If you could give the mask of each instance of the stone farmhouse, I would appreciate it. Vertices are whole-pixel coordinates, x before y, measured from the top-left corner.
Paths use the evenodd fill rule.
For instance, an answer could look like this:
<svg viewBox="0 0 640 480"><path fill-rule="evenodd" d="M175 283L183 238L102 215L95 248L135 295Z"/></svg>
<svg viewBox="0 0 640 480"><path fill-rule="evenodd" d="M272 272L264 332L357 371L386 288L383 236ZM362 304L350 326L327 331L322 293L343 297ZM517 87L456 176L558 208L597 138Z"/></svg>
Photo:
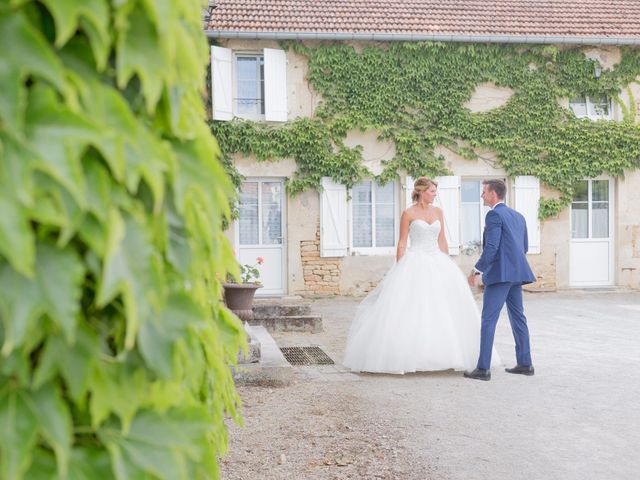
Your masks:
<svg viewBox="0 0 640 480"><path fill-rule="evenodd" d="M213 122L251 122L278 129L301 119L316 119L325 99L311 84L309 58L292 44L313 48L324 45L346 45L358 54L369 48L384 48L403 42L417 45L440 45L549 47L552 52L580 51L590 63L594 80L616 70L625 52L640 46L640 1L626 0L212 0L207 13L205 30L211 44L211 111ZM227 231L241 263L253 263L258 255L266 260L260 267L264 286L258 294L270 296L299 295L359 294L372 290L395 260L400 213L409 205L413 179L409 172L400 169L397 176L381 186L375 179L398 154L399 145L378 129L351 128L344 134L344 147L359 154L368 174L353 186L346 186L325 175L318 186L289 196L286 186L300 168L293 156L264 160L250 151L228 153L235 167L244 176L240 189L239 217ZM475 159L446 145L435 145L433 155L441 160L447 174L438 175L438 203L444 210L451 256L466 273L480 254L485 209L480 199L482 179L503 178L508 184L507 202L527 218L530 250L528 256L539 281L531 288L640 287L640 169L625 168L621 175L603 171L574 183L570 199L556 212L540 220L540 198L560 198L558 190L533 174L511 175L496 150L474 146ZM591 95L587 91L556 99L559 105L588 129L599 122L638 122L640 84L633 81L623 85L616 96ZM506 108L518 92L494 82L481 79L461 106L471 117ZM218 138L224 151L224 138Z"/></svg>

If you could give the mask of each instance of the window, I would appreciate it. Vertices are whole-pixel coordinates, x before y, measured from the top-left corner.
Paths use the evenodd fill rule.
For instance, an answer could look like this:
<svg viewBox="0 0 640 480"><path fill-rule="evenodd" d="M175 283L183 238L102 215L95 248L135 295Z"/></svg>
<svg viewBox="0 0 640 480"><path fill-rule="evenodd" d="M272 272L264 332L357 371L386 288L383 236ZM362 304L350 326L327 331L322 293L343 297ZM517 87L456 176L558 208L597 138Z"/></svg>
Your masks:
<svg viewBox="0 0 640 480"><path fill-rule="evenodd" d="M484 206L480 196L482 192L482 181L478 180L463 180L461 183L461 207L460 211L462 253L471 254L481 251L482 245L482 232L484 228L484 220L489 207Z"/></svg>
<svg viewBox="0 0 640 480"><path fill-rule="evenodd" d="M235 58L236 83L235 88L234 110L237 116L247 118L261 118L265 114L264 89L264 55L254 55L238 54Z"/></svg>
<svg viewBox="0 0 640 480"><path fill-rule="evenodd" d="M282 245L282 182L276 181L260 180L262 181L248 181L242 182L239 195L238 241L240 245Z"/></svg>
<svg viewBox="0 0 640 480"><path fill-rule="evenodd" d="M574 189L574 194L571 205L571 228L572 238L576 239L605 238L609 237L609 180L589 180L580 182Z"/></svg>
<svg viewBox="0 0 640 480"><path fill-rule="evenodd" d="M286 122L288 115L287 86L287 59L285 50L264 48L261 52L235 52L230 49L211 45L212 111L214 120L229 121L235 116L255 120L264 120L272 122Z"/></svg>
<svg viewBox="0 0 640 480"><path fill-rule="evenodd" d="M603 119L612 119L612 108L611 99L606 96L599 96L593 97L585 96L581 96L570 99L570 108L578 118Z"/></svg>
<svg viewBox="0 0 640 480"><path fill-rule="evenodd" d="M392 253L396 244L397 212L396 185L392 182L382 186L372 181L364 181L354 186L352 190L351 209L351 234L353 251L361 253L374 253L373 248L378 253Z"/></svg>

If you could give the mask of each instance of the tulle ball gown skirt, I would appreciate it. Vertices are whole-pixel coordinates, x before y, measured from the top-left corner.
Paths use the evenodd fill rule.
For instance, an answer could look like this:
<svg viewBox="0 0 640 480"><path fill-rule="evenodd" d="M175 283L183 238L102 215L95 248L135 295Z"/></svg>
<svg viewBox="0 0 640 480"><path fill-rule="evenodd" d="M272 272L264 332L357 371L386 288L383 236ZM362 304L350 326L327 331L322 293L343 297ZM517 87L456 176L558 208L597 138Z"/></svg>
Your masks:
<svg viewBox="0 0 640 480"><path fill-rule="evenodd" d="M345 366L355 371L401 374L416 371L462 370L475 368L478 359L480 340L480 314L466 279L459 267L441 250L409 248L404 256L393 265L379 285L359 305L349 333L344 361ZM500 364L500 360L494 350L492 358L492 365Z"/></svg>

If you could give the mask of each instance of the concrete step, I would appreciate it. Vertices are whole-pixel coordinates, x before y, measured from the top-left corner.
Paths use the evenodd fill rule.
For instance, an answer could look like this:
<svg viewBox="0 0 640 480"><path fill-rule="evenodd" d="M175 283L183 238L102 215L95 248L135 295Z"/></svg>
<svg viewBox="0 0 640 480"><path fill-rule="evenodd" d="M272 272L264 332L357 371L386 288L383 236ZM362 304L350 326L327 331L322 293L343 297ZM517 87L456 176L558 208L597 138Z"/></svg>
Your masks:
<svg viewBox="0 0 640 480"><path fill-rule="evenodd" d="M253 329L246 321L244 325L248 348L248 350L245 355L245 353L241 351L238 354L237 361L244 364L249 363L254 363L259 362L261 355L261 345L259 340L253 331Z"/></svg>
<svg viewBox="0 0 640 480"><path fill-rule="evenodd" d="M293 367L288 363L275 341L263 326L251 326L251 336L260 344L260 357L258 362L239 364L233 368L233 376L234 380L237 385L285 386L290 384L293 376Z"/></svg>
<svg viewBox="0 0 640 480"><path fill-rule="evenodd" d="M322 331L322 317L317 315L297 315L270 317L259 317L254 314L254 318L248 322L253 327L259 325L264 326L269 332L301 332L318 333Z"/></svg>
<svg viewBox="0 0 640 480"><path fill-rule="evenodd" d="M265 303L254 302L254 304L252 308L254 317L261 318L269 318L291 316L306 316L311 314L311 306L307 304L287 304Z"/></svg>

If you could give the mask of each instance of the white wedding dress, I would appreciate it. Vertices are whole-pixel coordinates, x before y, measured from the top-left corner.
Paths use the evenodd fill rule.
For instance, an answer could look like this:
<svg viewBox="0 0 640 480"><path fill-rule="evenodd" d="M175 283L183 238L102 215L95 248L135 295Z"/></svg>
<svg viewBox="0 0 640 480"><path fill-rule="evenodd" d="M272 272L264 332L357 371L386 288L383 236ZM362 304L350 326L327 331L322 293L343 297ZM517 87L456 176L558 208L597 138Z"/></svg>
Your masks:
<svg viewBox="0 0 640 480"><path fill-rule="evenodd" d="M438 220L431 224L419 219L411 222L409 229L410 246L403 257L393 265L381 282L359 305L348 336L344 365L354 371L402 374L406 372L474 369L478 360L480 340L480 315L466 278L457 265L445 254L440 251L437 241L441 226ZM495 349L492 356L492 364L497 366L500 362Z"/></svg>

